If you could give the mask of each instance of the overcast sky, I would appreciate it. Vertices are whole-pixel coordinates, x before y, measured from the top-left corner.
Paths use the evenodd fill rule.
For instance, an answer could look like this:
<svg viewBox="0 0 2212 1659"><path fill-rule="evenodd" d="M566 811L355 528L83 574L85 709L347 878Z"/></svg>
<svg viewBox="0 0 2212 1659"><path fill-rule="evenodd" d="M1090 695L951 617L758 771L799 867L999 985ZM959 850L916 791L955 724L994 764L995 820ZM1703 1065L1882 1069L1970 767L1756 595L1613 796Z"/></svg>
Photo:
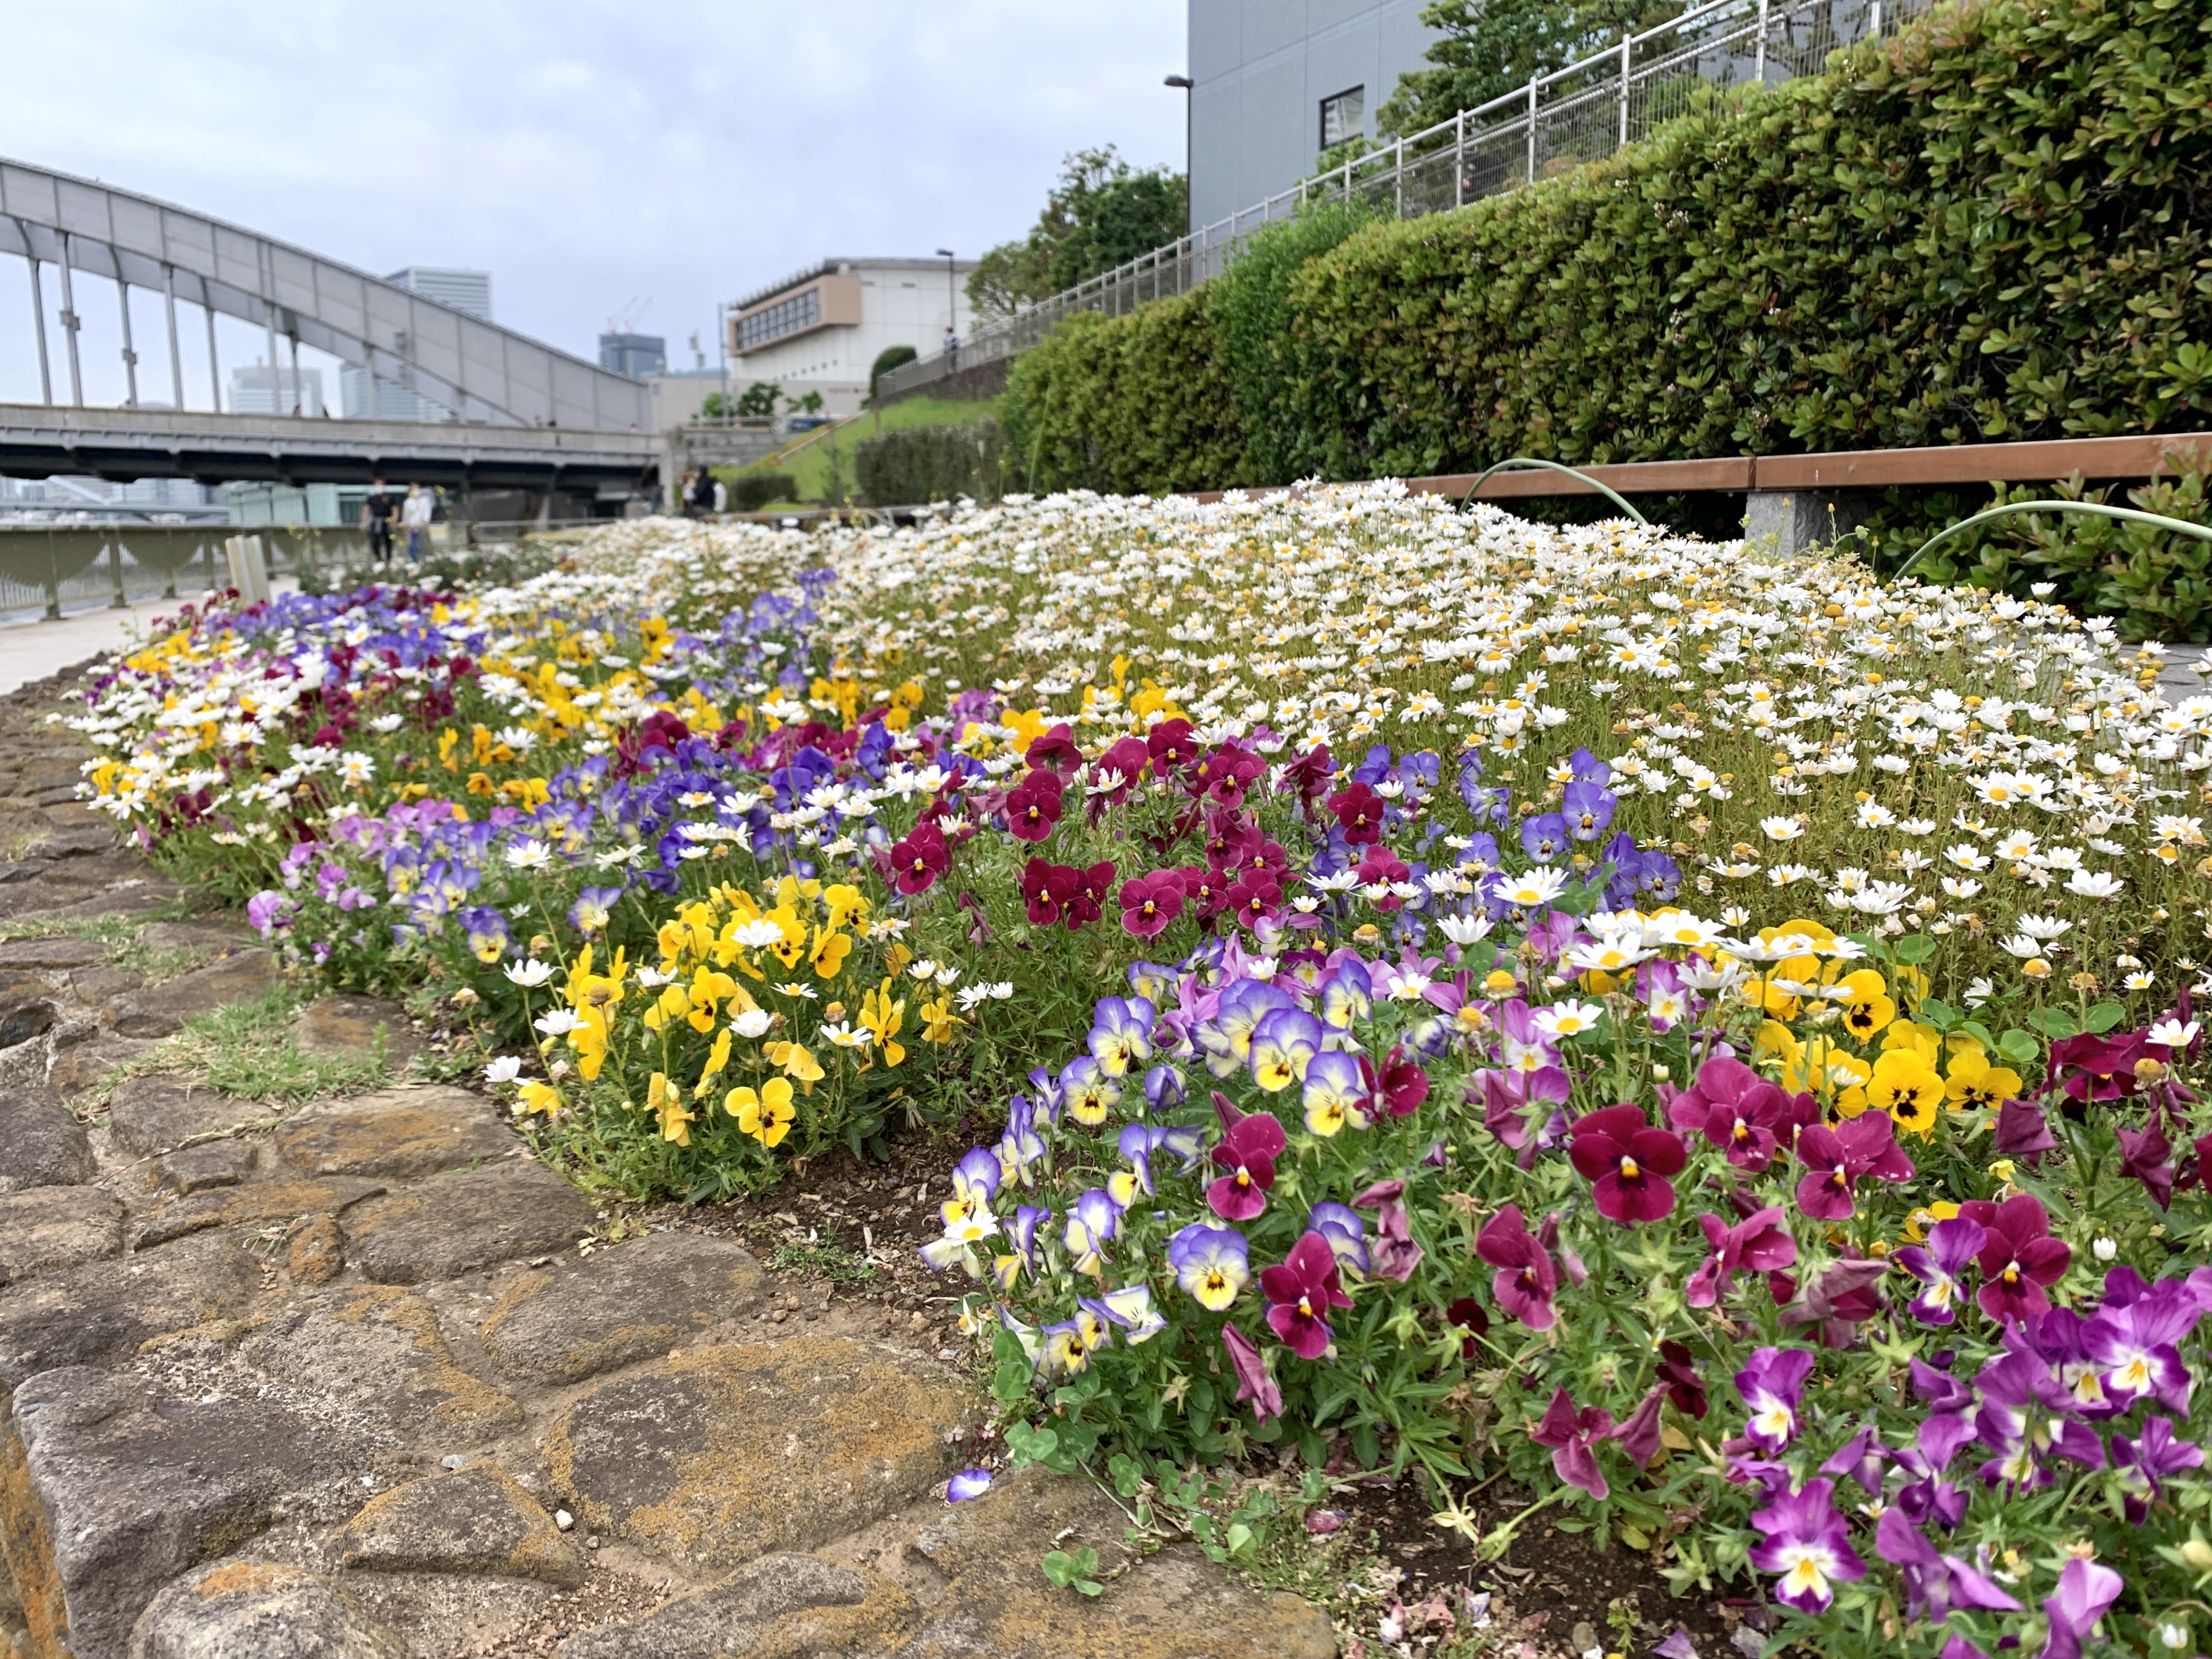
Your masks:
<svg viewBox="0 0 2212 1659"><path fill-rule="evenodd" d="M695 329L713 362L714 306L830 255L926 255L942 246L971 255L1027 228L1067 150L1112 142L1134 163L1183 165L1184 96L1161 83L1185 67L1185 0L725 0L720 4L490 0L156 3L0 0L0 154L169 200L380 274L411 264L489 269L497 320L588 358L610 317L641 299L640 331L666 336L677 366ZM24 262L0 256L0 401L36 400L38 383ZM84 278L77 294L88 403L123 400L114 290ZM135 301L144 398L167 396L157 301ZM254 360L260 334L226 324L224 365ZM187 403L205 408L204 374L187 366ZM45 273L49 314L58 306L51 268Z"/></svg>

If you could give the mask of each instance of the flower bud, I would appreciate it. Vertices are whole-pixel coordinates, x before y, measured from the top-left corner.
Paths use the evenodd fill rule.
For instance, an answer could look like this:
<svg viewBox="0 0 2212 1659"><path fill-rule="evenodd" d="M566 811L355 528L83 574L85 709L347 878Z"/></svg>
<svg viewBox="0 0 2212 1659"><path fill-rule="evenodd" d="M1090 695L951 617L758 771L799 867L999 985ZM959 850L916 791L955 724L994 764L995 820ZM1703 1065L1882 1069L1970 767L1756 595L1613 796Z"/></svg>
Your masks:
<svg viewBox="0 0 2212 1659"><path fill-rule="evenodd" d="M2191 1567L2199 1571L2212 1571L2212 1544L2199 1537L2193 1536L2180 1546L2179 1553Z"/></svg>
<svg viewBox="0 0 2212 1659"><path fill-rule="evenodd" d="M2099 1262L2108 1263L2113 1261L2117 1255L2117 1243L2107 1236L2100 1236L2093 1242L2092 1250Z"/></svg>

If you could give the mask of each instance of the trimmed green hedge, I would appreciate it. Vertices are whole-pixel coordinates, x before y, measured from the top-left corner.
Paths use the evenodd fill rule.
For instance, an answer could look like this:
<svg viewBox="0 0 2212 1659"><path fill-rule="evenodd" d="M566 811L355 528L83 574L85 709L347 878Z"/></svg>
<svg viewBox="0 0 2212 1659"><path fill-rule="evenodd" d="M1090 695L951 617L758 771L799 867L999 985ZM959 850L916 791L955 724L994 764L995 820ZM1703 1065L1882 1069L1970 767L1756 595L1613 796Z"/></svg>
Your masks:
<svg viewBox="0 0 2212 1659"><path fill-rule="evenodd" d="M890 432L860 443L854 455L854 470L863 502L876 507L915 506L964 496L980 500L994 500L1002 491L1002 434L998 422L988 419L963 424L920 426Z"/></svg>
<svg viewBox="0 0 2212 1659"><path fill-rule="evenodd" d="M1514 453L1593 462L2199 428L2212 404L2212 15L2183 0L1990 0L1938 11L1899 40L1839 54L1829 73L1694 113L1608 161L1449 214L1370 226L1297 267L1285 287L1285 328L1260 335L1218 326L1204 289L1117 319L1081 319L1017 362L1010 382L1013 472L1028 485L1150 491L1287 481L1291 467L1345 478L1461 470Z"/></svg>

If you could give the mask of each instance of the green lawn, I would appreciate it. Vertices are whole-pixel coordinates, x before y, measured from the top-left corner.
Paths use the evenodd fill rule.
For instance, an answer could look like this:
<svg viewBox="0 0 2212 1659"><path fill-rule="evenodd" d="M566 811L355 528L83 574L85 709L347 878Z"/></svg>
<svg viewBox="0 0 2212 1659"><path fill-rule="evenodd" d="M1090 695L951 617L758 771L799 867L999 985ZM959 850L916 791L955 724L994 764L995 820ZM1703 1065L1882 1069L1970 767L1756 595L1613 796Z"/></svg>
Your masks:
<svg viewBox="0 0 2212 1659"><path fill-rule="evenodd" d="M964 424L997 416L1000 399L963 399L913 397L870 412L836 430L835 434L796 449L797 440L784 451L789 459L767 460L748 468L716 468L717 475L728 483L742 471L783 471L797 479L797 494L801 502L819 503L830 497L831 444L836 447L836 465L848 501L855 498L854 452L859 444L884 432L933 425Z"/></svg>

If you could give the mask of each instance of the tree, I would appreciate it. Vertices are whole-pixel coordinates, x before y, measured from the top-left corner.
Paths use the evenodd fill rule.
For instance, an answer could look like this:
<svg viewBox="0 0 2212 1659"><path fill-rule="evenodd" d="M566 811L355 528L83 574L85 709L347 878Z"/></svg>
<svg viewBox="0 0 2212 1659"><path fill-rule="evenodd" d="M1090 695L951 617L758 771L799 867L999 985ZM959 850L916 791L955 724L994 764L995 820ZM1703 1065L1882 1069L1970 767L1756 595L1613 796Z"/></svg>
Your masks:
<svg viewBox="0 0 2212 1659"><path fill-rule="evenodd" d="M900 344L888 347L877 356L871 368L868 396L871 402L875 399L881 377L890 370L916 360L918 356L916 349L912 345Z"/></svg>
<svg viewBox="0 0 2212 1659"><path fill-rule="evenodd" d="M1407 71L1377 113L1377 131L1389 135L1409 135L1525 87L1532 78L1561 69L1619 42L1624 32L1638 32L1680 15L1683 6L1662 0L1434 0L1420 12L1421 22L1444 33L1425 54L1436 68Z"/></svg>
<svg viewBox="0 0 2212 1659"><path fill-rule="evenodd" d="M736 412L741 416L758 417L772 416L776 403L781 396L780 386L773 382L755 380L737 398Z"/></svg>
<svg viewBox="0 0 2212 1659"><path fill-rule="evenodd" d="M1005 316L1181 238L1187 224L1187 189L1185 178L1164 167L1133 169L1111 144L1065 156L1062 173L1036 222L1024 239L994 246L983 256L968 280L967 293L979 315Z"/></svg>

